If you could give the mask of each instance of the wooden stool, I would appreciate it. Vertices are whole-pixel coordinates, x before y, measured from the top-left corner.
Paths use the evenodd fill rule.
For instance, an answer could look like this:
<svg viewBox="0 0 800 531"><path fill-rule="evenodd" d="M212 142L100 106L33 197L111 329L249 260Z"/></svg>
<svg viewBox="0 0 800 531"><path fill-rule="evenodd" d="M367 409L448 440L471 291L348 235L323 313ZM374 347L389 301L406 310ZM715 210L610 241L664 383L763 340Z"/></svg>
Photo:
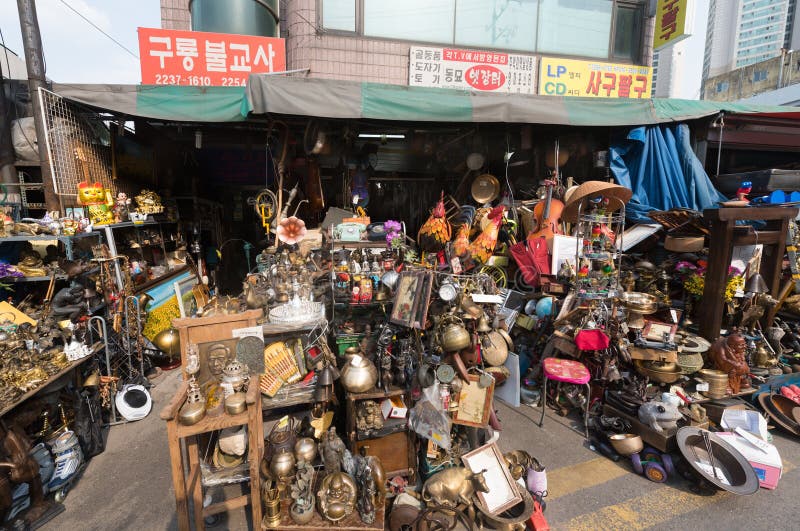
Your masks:
<svg viewBox="0 0 800 531"><path fill-rule="evenodd" d="M176 499L176 510L179 529L185 531L190 529L188 502L189 492L193 501L195 530L204 530L204 517L251 504L253 525L258 530L261 526L261 508L259 464L264 451L263 422L261 404L261 395L257 385L250 385L246 395L246 411L237 415L222 414L216 417L206 417L193 426L184 426L178 422L178 413L186 398L188 383L184 381L169 404L162 409L159 417L166 421L173 482ZM210 432L246 424L248 432L248 455L250 478L250 494L236 497L203 507L202 477L200 465L200 453L198 447L198 436ZM185 465L182 450L182 442L185 447L188 460L188 468L185 473Z"/></svg>
<svg viewBox="0 0 800 531"><path fill-rule="evenodd" d="M581 363L577 361L551 357L545 358L542 362L543 382L542 405L542 411L539 423L540 428L542 426L545 414L547 395L547 384L548 380L578 385L586 385L587 389L586 408L584 419L585 438L588 438L588 419L591 390L589 383L591 376L587 368Z"/></svg>

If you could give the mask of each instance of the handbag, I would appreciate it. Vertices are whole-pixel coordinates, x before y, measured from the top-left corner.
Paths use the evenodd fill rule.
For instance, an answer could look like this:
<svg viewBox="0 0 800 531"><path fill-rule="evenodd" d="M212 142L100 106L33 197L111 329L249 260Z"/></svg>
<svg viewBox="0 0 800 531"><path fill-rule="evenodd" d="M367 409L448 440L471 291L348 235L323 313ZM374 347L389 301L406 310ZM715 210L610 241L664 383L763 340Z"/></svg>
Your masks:
<svg viewBox="0 0 800 531"><path fill-rule="evenodd" d="M579 350L585 351L604 350L608 348L610 344L610 338L603 330L595 328L593 329L582 329L577 334L574 341Z"/></svg>
<svg viewBox="0 0 800 531"><path fill-rule="evenodd" d="M95 388L87 388L82 389L78 394L78 405L75 412L74 431L78 437L79 443L84 456L87 459L101 453L105 450L105 441L102 431L102 417L99 391Z"/></svg>

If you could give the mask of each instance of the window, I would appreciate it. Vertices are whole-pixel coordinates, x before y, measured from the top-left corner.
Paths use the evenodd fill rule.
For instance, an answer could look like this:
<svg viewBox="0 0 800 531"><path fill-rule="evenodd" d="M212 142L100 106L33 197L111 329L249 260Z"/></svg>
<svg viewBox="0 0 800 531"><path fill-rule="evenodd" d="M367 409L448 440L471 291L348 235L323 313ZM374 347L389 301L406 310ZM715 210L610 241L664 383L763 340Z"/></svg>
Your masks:
<svg viewBox="0 0 800 531"><path fill-rule="evenodd" d="M613 57L614 59L634 62L638 61L640 54L640 38L642 31L642 8L635 6L621 5L617 7L615 22Z"/></svg>
<svg viewBox="0 0 800 531"><path fill-rule="evenodd" d="M364 35L370 36L427 42L453 43L455 0L364 0Z"/></svg>
<svg viewBox="0 0 800 531"><path fill-rule="evenodd" d="M760 71L755 71L753 75L753 82L755 82L762 81L767 79L767 71L765 70L758 70Z"/></svg>
<svg viewBox="0 0 800 531"><path fill-rule="evenodd" d="M456 46L514 51L529 53L590 57L602 60L638 63L640 59L646 0L316 0L322 25L327 30L352 32L371 37Z"/></svg>
<svg viewBox="0 0 800 531"><path fill-rule="evenodd" d="M539 0L496 1L478 0L458 0L456 5L455 30L455 42L461 45L480 47L519 50L534 52L536 48L536 32Z"/></svg>
<svg viewBox="0 0 800 531"><path fill-rule="evenodd" d="M609 57L609 43L613 6L613 2L606 0L541 0L540 5L537 46L537 52L604 58Z"/></svg>
<svg viewBox="0 0 800 531"><path fill-rule="evenodd" d="M356 0L325 0L322 4L322 17L323 25L326 29L356 32Z"/></svg>
<svg viewBox="0 0 800 531"><path fill-rule="evenodd" d="M721 82L717 82L716 87L716 92L719 93L728 90L729 84L726 80Z"/></svg>

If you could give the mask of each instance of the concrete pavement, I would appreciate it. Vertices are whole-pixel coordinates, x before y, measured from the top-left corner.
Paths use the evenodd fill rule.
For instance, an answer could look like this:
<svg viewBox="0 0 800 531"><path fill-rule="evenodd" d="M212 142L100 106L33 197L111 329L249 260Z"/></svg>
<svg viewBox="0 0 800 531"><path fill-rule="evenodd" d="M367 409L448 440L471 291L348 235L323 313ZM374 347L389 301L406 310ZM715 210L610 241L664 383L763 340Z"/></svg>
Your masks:
<svg viewBox="0 0 800 531"><path fill-rule="evenodd" d="M504 427L499 443L502 450L523 449L537 457L548 469L549 496L545 515L553 529L575 530L702 529L775 529L796 527L796 493L800 491L800 473L794 463L800 463L800 444L775 430L771 431L784 461L784 476L776 491L761 490L753 496L741 497L722 492L707 496L693 494L682 479L672 479L666 484L655 484L633 472L627 459L615 463L588 449L582 435L582 426L576 420L559 417L549 410L543 428L536 426L540 410L525 406L515 409L498 402L499 415ZM180 375L177 370L160 376L153 389L154 411L143 421L113 427L110 432L106 451L92 460L81 479L65 499L65 511L42 529L49 531L70 529L93 530L177 530L165 427L157 414L175 391ZM243 508L226 515L213 529L247 529L248 523Z"/></svg>

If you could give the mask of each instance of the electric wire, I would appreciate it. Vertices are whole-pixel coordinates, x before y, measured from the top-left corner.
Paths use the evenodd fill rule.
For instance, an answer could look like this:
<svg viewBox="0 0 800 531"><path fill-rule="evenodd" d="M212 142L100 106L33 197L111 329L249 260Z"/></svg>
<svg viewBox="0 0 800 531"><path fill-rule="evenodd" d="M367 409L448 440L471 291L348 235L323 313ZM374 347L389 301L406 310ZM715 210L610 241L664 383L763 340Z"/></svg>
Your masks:
<svg viewBox="0 0 800 531"><path fill-rule="evenodd" d="M65 0L58 0L63 4L72 11L89 24L108 38L124 50L129 54L138 60L139 56L109 34L102 29L72 6Z"/></svg>

